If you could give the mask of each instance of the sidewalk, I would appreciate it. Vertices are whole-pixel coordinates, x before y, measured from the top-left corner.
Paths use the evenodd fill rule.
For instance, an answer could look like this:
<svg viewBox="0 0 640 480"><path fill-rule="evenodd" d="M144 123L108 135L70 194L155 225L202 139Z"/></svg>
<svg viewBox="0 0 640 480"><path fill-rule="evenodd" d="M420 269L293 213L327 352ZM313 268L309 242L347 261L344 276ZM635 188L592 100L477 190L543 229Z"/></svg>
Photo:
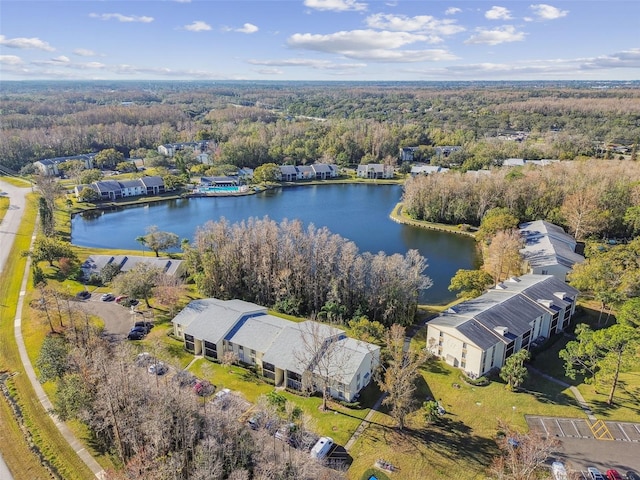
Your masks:
<svg viewBox="0 0 640 480"><path fill-rule="evenodd" d="M589 420L593 422L597 420L595 416L587 403L584 398L576 387L572 386L567 383L542 372L534 367L528 365L527 368L531 371L537 374L550 381L569 389L576 399L582 409L587 416Z"/></svg>

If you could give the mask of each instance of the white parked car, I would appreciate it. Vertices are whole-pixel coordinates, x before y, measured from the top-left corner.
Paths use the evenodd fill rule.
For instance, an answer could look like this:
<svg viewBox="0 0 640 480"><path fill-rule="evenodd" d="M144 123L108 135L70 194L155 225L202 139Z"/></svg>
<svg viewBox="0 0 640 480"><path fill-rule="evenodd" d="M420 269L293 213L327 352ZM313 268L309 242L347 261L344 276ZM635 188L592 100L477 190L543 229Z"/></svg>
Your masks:
<svg viewBox="0 0 640 480"><path fill-rule="evenodd" d="M317 442L312 449L310 453L312 457L318 459L322 459L326 457L332 448L334 444L333 439L329 437L321 437Z"/></svg>
<svg viewBox="0 0 640 480"><path fill-rule="evenodd" d="M552 463L551 470L552 470L552 474L555 480L567 480L568 478L565 466L562 462L557 461Z"/></svg>

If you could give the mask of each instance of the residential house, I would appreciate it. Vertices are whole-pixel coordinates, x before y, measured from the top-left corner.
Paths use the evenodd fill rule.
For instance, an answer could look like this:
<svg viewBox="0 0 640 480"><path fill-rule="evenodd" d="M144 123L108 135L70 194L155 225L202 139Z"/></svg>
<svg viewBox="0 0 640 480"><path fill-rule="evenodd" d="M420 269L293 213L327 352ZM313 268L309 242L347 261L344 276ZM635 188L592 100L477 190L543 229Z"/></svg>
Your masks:
<svg viewBox="0 0 640 480"><path fill-rule="evenodd" d="M502 367L509 356L522 349L529 349L533 343L561 332L568 326L574 313L578 291L552 275L527 274L517 278L511 278L477 298L460 303L450 308L427 324L427 349L451 365L461 369L472 378L481 376L494 369Z"/></svg>
<svg viewBox="0 0 640 480"><path fill-rule="evenodd" d="M90 255L81 266L83 277L87 279L95 274L99 275L102 270L105 266L110 264L117 265L122 273L130 270L140 263L144 263L159 269L164 273L170 276L181 277L185 275L186 271L182 260L171 259L164 257L143 256L129 255Z"/></svg>
<svg viewBox="0 0 640 480"><path fill-rule="evenodd" d="M97 153L92 153L88 154L84 154L72 156L52 158L50 159L45 159L34 162L34 166L43 176L58 176L61 174L60 165L73 160L78 160L84 163L85 169L90 169L94 167L94 159Z"/></svg>
<svg viewBox="0 0 640 480"><path fill-rule="evenodd" d="M457 152L462 150L462 146L437 146L439 147L435 147L435 156L437 157L441 157L448 158L452 153Z"/></svg>
<svg viewBox="0 0 640 480"><path fill-rule="evenodd" d="M306 384L320 391L321 387L320 378L329 375L331 379L330 392L332 396L352 402L360 390L368 384L379 361L379 347L347 337L343 330L310 321L298 323L267 314L267 308L240 300L221 300L210 298L192 301L172 320L175 337L183 339L186 350L213 360L220 360L226 352L232 352L241 363L256 368L260 374L274 381L276 385L301 390ZM312 343L318 348L311 351L305 348L305 343Z"/></svg>
<svg viewBox="0 0 640 480"><path fill-rule="evenodd" d="M411 176L423 175L427 175L437 173L443 173L449 171L449 169L440 166L432 165L413 165L410 172Z"/></svg>
<svg viewBox="0 0 640 480"><path fill-rule="evenodd" d="M200 141L196 142L171 143L158 146L157 151L161 154L165 156L172 157L179 151L190 151L197 155L203 153L207 151L209 147L209 141Z"/></svg>
<svg viewBox="0 0 640 480"><path fill-rule="evenodd" d="M393 178L394 174L394 167L390 165L380 164L367 164L363 165L358 165L357 172L357 176L361 178L376 179L389 179Z"/></svg>
<svg viewBox="0 0 640 480"><path fill-rule="evenodd" d="M300 174L296 166L288 165L281 165L278 170L280 170L278 179L281 181L295 181L299 179Z"/></svg>
<svg viewBox="0 0 640 480"><path fill-rule="evenodd" d="M414 161L414 158L415 152L420 147L402 147L400 150L400 161L403 162L410 162Z"/></svg>
<svg viewBox="0 0 640 480"><path fill-rule="evenodd" d="M311 165L315 175L315 179L323 180L325 179L334 178L338 176L338 170L336 165L330 164L315 163Z"/></svg>
<svg viewBox="0 0 640 480"><path fill-rule="evenodd" d="M145 176L138 179L128 180L105 180L94 182L89 185L84 185L75 187L75 193L78 198L81 191L86 187L90 188L97 192L101 200L115 200L120 198L147 195L157 195L165 192L164 180L160 176Z"/></svg>
<svg viewBox="0 0 640 480"><path fill-rule="evenodd" d="M579 245L573 237L565 232L560 226L541 220L520 224L520 233L524 241L524 246L520 251L531 273L544 275L548 274L553 275L563 281L567 281L567 275L576 263L583 263L584 257L577 252Z"/></svg>

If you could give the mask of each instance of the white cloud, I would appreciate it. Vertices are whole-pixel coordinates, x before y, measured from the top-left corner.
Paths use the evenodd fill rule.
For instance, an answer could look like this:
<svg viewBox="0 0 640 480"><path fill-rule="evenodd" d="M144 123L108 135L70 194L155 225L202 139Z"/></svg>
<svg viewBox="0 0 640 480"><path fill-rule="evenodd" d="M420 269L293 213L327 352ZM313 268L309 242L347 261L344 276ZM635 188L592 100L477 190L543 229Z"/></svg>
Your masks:
<svg viewBox="0 0 640 480"><path fill-rule="evenodd" d="M507 8L499 6L492 6L492 8L485 12L485 18L492 20L507 20L512 19L511 13Z"/></svg>
<svg viewBox="0 0 640 480"><path fill-rule="evenodd" d="M433 43L438 43L444 40L440 36L449 36L464 31L465 28L457 24L455 20L440 20L428 15L410 17L403 15L381 14L375 14L367 17L366 22L367 26L378 29L402 32L419 32L431 35L424 40Z"/></svg>
<svg viewBox="0 0 640 480"><path fill-rule="evenodd" d="M497 45L499 44L520 41L524 40L525 36L525 32L517 32L514 26L507 25L507 26L500 27L490 30L482 28L477 28L475 34L465 41L466 44L480 44Z"/></svg>
<svg viewBox="0 0 640 480"><path fill-rule="evenodd" d="M100 19L105 21L112 20L116 20L120 22L127 23L137 22L142 23L150 23L154 21L154 17L145 16L125 15L118 13L103 13L105 14L90 13L88 17Z"/></svg>
<svg viewBox="0 0 640 480"><path fill-rule="evenodd" d="M617 52L611 55L601 56L590 59L583 60L581 63L580 68L585 69L600 69L623 68L640 68L640 48L633 48L633 49Z"/></svg>
<svg viewBox="0 0 640 480"><path fill-rule="evenodd" d="M192 23L184 26L183 28L186 30L194 32L209 31L213 29L210 25L203 21L195 21Z"/></svg>
<svg viewBox="0 0 640 480"><path fill-rule="evenodd" d="M69 57L63 55L50 59L53 61L51 62L60 63L69 63L70 61Z"/></svg>
<svg viewBox="0 0 640 480"><path fill-rule="evenodd" d="M236 32L250 34L257 32L259 29L257 26L250 23L244 23L243 27L235 29L234 31Z"/></svg>
<svg viewBox="0 0 640 480"><path fill-rule="evenodd" d="M178 3L191 3L191 0L173 0L176 1Z"/></svg>
<svg viewBox="0 0 640 480"><path fill-rule="evenodd" d="M280 69L274 68L266 68L262 69L259 69L255 71L258 73L264 75L280 75L284 74L284 71Z"/></svg>
<svg viewBox="0 0 640 480"><path fill-rule="evenodd" d="M556 7L546 4L536 4L534 5L530 5L530 8L539 19L544 20L552 20L564 17L569 13L567 10L561 10Z"/></svg>
<svg viewBox="0 0 640 480"><path fill-rule="evenodd" d="M462 9L455 7L450 7L445 10L445 15L454 15L458 13L462 12Z"/></svg>
<svg viewBox="0 0 640 480"><path fill-rule="evenodd" d="M347 69L351 70L366 67L366 64L362 63L338 63L325 60L296 58L291 59L273 60L258 60L252 59L247 62L253 65L260 65L272 67L300 67L311 68L319 70L342 70Z"/></svg>
<svg viewBox="0 0 640 480"><path fill-rule="evenodd" d="M304 5L313 9L325 11L336 11L340 12L345 11L363 11L367 9L367 4L359 2L355 0L305 0Z"/></svg>
<svg viewBox="0 0 640 480"><path fill-rule="evenodd" d="M342 31L327 35L306 33L302 34L297 33L291 36L288 40L288 44L292 47L334 53L340 53L345 50L352 51L362 51L377 48L387 48L392 49L420 41L428 40L426 36L404 32L398 32L367 30L355 30L351 31Z"/></svg>
<svg viewBox="0 0 640 480"><path fill-rule="evenodd" d="M444 49L422 50L398 50L400 47L417 42L422 42L429 40L427 36L405 32L399 32L368 30L356 30L352 31L342 31L327 35L311 34L294 34L288 40L289 47L338 54L348 58L381 62L412 62L450 60L457 58Z"/></svg>
<svg viewBox="0 0 640 480"><path fill-rule="evenodd" d="M74 54L78 56L89 57L98 55L93 51L88 49L78 48L73 51Z"/></svg>
<svg viewBox="0 0 640 480"><path fill-rule="evenodd" d="M18 37L10 39L5 37L4 35L0 35L0 44L10 48L27 49L37 49L47 51L56 51L49 43L42 40L36 37L28 38L22 37Z"/></svg>
<svg viewBox="0 0 640 480"><path fill-rule="evenodd" d="M0 55L0 64L11 65L20 65L24 63L20 57L13 55Z"/></svg>

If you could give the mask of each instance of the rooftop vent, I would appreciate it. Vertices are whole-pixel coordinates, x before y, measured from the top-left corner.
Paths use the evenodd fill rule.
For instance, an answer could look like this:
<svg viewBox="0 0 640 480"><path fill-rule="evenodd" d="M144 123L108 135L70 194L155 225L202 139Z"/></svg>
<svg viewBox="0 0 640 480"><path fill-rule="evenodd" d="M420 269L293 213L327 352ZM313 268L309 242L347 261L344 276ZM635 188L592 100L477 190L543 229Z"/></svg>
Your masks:
<svg viewBox="0 0 640 480"><path fill-rule="evenodd" d="M546 307L547 308L551 308L551 307L553 303L551 300L543 299L538 299L537 302L538 303Z"/></svg>
<svg viewBox="0 0 640 480"><path fill-rule="evenodd" d="M493 329L497 332L497 333L503 336L506 336L508 333L508 328L504 326L498 326Z"/></svg>

